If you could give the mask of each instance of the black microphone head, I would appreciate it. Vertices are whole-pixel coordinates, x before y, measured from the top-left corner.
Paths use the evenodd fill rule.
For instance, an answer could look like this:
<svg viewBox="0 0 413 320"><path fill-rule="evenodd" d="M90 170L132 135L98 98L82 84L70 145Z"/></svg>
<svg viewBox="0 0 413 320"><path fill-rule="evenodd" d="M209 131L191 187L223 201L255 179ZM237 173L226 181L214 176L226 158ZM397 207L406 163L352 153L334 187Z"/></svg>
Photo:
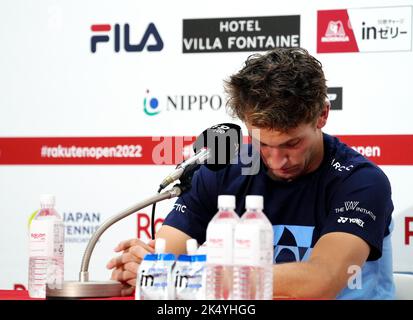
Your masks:
<svg viewBox="0 0 413 320"><path fill-rule="evenodd" d="M193 146L195 154L205 147L209 150L209 156L205 163L204 163L210 170L217 171L223 168L231 163L231 160L238 156L240 150L240 146L242 142L242 131L240 126L230 123L224 123L215 125L207 129L199 135Z"/></svg>

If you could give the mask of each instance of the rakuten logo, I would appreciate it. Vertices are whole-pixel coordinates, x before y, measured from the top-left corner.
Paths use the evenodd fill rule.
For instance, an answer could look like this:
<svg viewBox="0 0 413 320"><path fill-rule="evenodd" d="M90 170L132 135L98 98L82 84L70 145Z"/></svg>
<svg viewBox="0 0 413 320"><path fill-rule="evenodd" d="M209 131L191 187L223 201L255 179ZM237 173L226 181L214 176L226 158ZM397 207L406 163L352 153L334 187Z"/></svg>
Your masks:
<svg viewBox="0 0 413 320"><path fill-rule="evenodd" d="M31 233L31 238L38 240L44 240L46 236L46 234L44 233Z"/></svg>
<svg viewBox="0 0 413 320"><path fill-rule="evenodd" d="M381 155L381 148L378 146L351 146L351 148L358 152L362 155L368 157L380 157Z"/></svg>
<svg viewBox="0 0 413 320"><path fill-rule="evenodd" d="M245 239L236 239L235 242L236 246L240 248L249 248L251 245L251 240Z"/></svg>
<svg viewBox="0 0 413 320"><path fill-rule="evenodd" d="M212 247L223 247L224 241L223 243L223 239L217 239L212 238L208 239L208 245L210 245Z"/></svg>
<svg viewBox="0 0 413 320"><path fill-rule="evenodd" d="M150 229L150 221L151 219L149 215L145 213L138 213L137 216L137 237L140 239L144 239L145 237L149 239L151 238ZM164 221L165 220L161 218L157 218L159 219L156 219L154 224L155 228L155 233L160 227Z"/></svg>

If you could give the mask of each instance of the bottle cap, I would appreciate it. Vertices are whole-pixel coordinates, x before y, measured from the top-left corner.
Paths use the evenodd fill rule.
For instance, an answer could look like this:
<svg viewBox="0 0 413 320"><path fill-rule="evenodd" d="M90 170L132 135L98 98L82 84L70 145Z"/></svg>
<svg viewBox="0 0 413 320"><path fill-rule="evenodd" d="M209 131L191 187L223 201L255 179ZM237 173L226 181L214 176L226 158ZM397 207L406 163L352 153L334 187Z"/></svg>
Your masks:
<svg viewBox="0 0 413 320"><path fill-rule="evenodd" d="M196 253L198 249L198 244L196 239L188 239L186 243L186 246L188 255L192 255L196 254Z"/></svg>
<svg viewBox="0 0 413 320"><path fill-rule="evenodd" d="M246 198L245 203L246 209L254 209L263 210L263 196L257 195L247 195Z"/></svg>
<svg viewBox="0 0 413 320"><path fill-rule="evenodd" d="M235 209L236 205L235 206L235 201L236 199L234 195L219 195L218 198L218 208L230 208Z"/></svg>
<svg viewBox="0 0 413 320"><path fill-rule="evenodd" d="M55 196L51 194L42 194L40 197L40 204L44 206L54 206L55 204Z"/></svg>
<svg viewBox="0 0 413 320"><path fill-rule="evenodd" d="M163 238L157 238L155 241L155 253L164 253L165 251L166 244L166 240Z"/></svg>

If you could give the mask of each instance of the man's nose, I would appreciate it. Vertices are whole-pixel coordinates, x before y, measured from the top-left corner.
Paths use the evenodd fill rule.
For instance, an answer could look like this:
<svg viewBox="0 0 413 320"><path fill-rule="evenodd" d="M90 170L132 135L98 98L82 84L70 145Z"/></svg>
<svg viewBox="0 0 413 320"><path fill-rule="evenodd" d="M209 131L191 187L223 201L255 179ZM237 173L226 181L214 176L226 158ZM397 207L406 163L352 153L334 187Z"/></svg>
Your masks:
<svg viewBox="0 0 413 320"><path fill-rule="evenodd" d="M288 157L285 151L284 151L279 148L271 148L271 147L267 149L269 150L265 150L264 153L265 158L268 165L271 169L275 169L276 170L280 169L284 167L288 161Z"/></svg>

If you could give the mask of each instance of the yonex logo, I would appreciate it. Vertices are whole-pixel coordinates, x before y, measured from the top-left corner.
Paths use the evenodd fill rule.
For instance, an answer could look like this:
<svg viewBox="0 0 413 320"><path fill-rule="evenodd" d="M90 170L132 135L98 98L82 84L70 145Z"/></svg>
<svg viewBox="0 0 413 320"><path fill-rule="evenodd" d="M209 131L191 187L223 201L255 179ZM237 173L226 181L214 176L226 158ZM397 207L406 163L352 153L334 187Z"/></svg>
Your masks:
<svg viewBox="0 0 413 320"><path fill-rule="evenodd" d="M349 218L341 217L336 221L339 223L346 223Z"/></svg>
<svg viewBox="0 0 413 320"><path fill-rule="evenodd" d="M364 226L364 221L362 219L356 218L351 218L341 217L341 215L337 221L339 223L343 223L343 224L348 222L353 224L357 224L359 226L363 228Z"/></svg>

